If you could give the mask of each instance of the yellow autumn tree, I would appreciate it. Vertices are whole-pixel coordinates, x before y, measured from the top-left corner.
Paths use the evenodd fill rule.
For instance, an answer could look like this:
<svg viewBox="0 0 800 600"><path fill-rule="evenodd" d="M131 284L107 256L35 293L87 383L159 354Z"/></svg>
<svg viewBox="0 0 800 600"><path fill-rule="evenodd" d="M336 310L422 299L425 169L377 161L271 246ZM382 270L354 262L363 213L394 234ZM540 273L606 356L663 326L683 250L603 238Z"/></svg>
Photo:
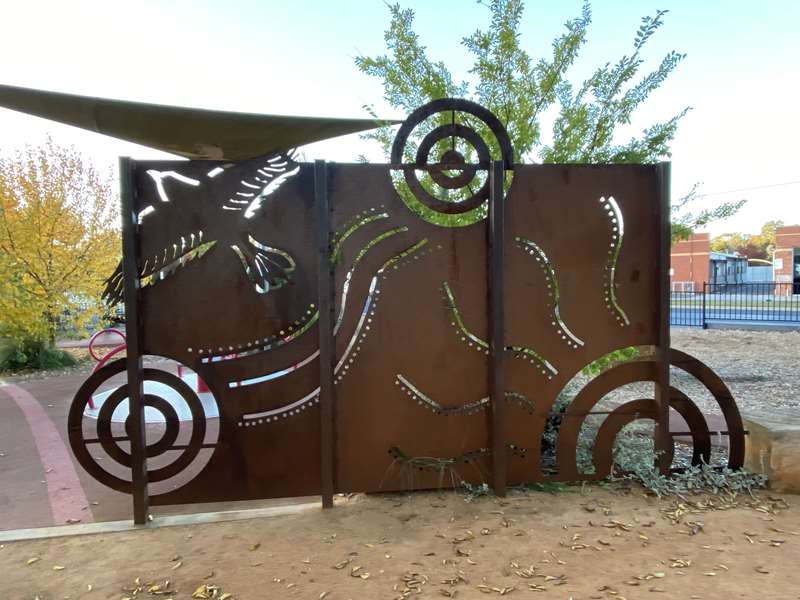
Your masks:
<svg viewBox="0 0 800 600"><path fill-rule="evenodd" d="M58 328L79 328L102 311L100 296L104 280L113 270L119 259L118 207L109 176L104 177L73 148L61 147L49 139L40 147L27 147L11 155L0 158L0 336L22 341L40 341L53 345Z"/></svg>

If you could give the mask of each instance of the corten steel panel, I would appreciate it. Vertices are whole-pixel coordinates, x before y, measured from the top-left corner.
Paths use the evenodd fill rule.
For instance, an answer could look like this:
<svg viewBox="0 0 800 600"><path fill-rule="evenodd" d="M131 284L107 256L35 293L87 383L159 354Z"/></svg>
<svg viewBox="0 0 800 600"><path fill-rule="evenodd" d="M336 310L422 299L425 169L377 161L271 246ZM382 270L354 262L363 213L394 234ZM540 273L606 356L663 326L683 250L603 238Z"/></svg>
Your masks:
<svg viewBox="0 0 800 600"><path fill-rule="evenodd" d="M142 354L166 356L195 369L211 389L220 417L209 417L195 393L176 376L145 369L144 378L173 388L192 408L192 420L180 422L165 401L145 393L144 404L166 416L166 433L147 447L151 501L166 504L290 496L322 492L321 459L333 458L334 492L437 488L493 480L492 430L504 430L505 459L494 471L496 484L597 478L609 472L614 436L633 416L663 418L667 403L684 417L695 442L694 462L708 455L709 433L694 403L664 384L664 405L646 398L617 408L601 429L595 448L595 474L578 471L575 445L582 425L608 391L633 381L659 381L658 354L612 368L580 391L561 416L555 464L542 465L542 434L559 393L587 364L617 349L664 346L663 321L667 308L659 275L665 274L665 201L659 166L517 165L506 171L507 190L501 199L504 243L491 273L488 269L488 218L464 227L445 228L425 221L406 205L392 179L408 165L327 164L327 196L331 209L334 349L331 430L321 430L319 340L319 292L327 271L317 246L324 245L325 224L316 220L314 167L281 155L237 163L157 161L136 163L134 177L138 230ZM77 394L69 415L70 440L80 461L100 480L128 492L126 481L102 476L104 466L80 449L97 442L130 466L130 460L115 445L130 443L124 428L103 422L94 439L83 415L86 402L101 383L124 369L114 362L90 378ZM741 466L743 430L737 408L722 380L693 358L672 350L669 362L700 379L719 401L731 436L729 467ZM489 398L492 367L502 362L504 398ZM502 270L503 284L489 320L489 279ZM122 273L110 279L107 297L118 300L122 293ZM490 361L491 338L503 339L502 361ZM127 393L123 387L106 401L121 402ZM491 322L505 324L491 336ZM502 415L503 423L492 423L492 413Z"/></svg>
<svg viewBox="0 0 800 600"><path fill-rule="evenodd" d="M658 257L658 184L655 166L585 166L539 165L515 167L513 184L507 198L506 301L506 344L525 347L529 352L507 362L507 390L522 394L534 404L534 414L511 405L509 417L509 442L530 449L524 465L509 463L509 482L521 482L540 475L538 449L547 414L561 389L586 365L609 352L630 346L653 345L657 342L658 290L657 285ZM561 478L575 475L574 465L557 461Z"/></svg>
<svg viewBox="0 0 800 600"><path fill-rule="evenodd" d="M387 166L365 165L333 166L330 197L339 229L351 221L355 213L378 217L359 228L347 241L337 265L339 289L363 248L372 246L353 269L343 328L347 335L336 338L340 357L358 323L366 315L348 370L340 374L337 394L338 482L340 491L425 488L456 484L462 479L477 482L489 480L488 415L484 405L470 415L441 415L437 411L462 410L465 405L480 403L488 394L488 357L483 347L469 346L454 314L479 338L487 340L486 235L484 222L454 230L428 224L412 213L394 191ZM434 457L443 461L477 452L482 456L466 464L438 468L423 461L406 462L402 457ZM452 307L446 289L450 290L456 306ZM442 405L438 409L420 396Z"/></svg>
<svg viewBox="0 0 800 600"><path fill-rule="evenodd" d="M147 163L139 163L138 174L140 208L153 204L156 211L144 217L141 232L142 256L153 256L190 235L203 233L203 243L216 242L202 257L195 258L157 284L142 288L145 353L171 357L194 368L213 391L220 413L220 433L212 459L201 475L174 492L153 496L154 504L309 494L319 492L319 408L312 400L292 416L280 414L268 429L256 419L243 421L243 416L280 408L313 392L318 387L316 277L313 225L313 167L307 164L264 201L260 211L246 219L243 211L225 210L226 201L242 189L241 182L252 176L253 163L244 163L211 178L206 175L219 165L205 162L175 163ZM252 253L257 250L250 239L288 253L296 264L289 284L264 294L257 293L232 245ZM162 201L149 170L164 172L176 171L201 185L188 184L173 177L160 180L169 202ZM250 381L306 362L304 367L263 383ZM299 331L303 332L288 343L280 343Z"/></svg>

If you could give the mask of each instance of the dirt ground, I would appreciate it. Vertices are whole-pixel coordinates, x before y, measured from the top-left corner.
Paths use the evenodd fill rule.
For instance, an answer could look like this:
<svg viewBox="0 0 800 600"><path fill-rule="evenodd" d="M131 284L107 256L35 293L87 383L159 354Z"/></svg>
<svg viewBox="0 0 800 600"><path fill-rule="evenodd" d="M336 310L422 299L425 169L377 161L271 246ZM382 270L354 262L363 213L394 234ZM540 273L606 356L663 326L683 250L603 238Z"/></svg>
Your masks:
<svg viewBox="0 0 800 600"><path fill-rule="evenodd" d="M714 501L724 510L706 510L707 505L646 498L640 490L575 489L565 492L511 492L505 500L486 496L469 502L456 492L342 497L332 511L313 509L288 517L11 543L0 548L0 568L4 575L0 596L13 600L160 598L206 598L217 585L217 596L238 600L288 598L321 600L508 596L512 598L637 599L800 598L795 576L800 559L800 507L795 506L796 497L779 498L763 492L757 501L745 496L732 503Z"/></svg>
<svg viewBox="0 0 800 600"><path fill-rule="evenodd" d="M729 386L742 412L750 413L768 410L791 412L800 418L800 392L798 388L798 364L800 360L800 331L755 331L724 329L672 328L671 335L673 347L686 351L709 365ZM690 386L690 378L679 371L675 373L679 388ZM686 388L690 396L692 389Z"/></svg>
<svg viewBox="0 0 800 600"><path fill-rule="evenodd" d="M800 393L798 389L798 363L800 359L800 331L756 331L725 329L671 328L672 346L697 358L713 369L728 386L743 415L757 415L764 412L777 413L800 418ZM671 368L672 384L688 395L710 417L721 414L719 407L711 394L695 378L676 368ZM609 395L606 401L615 404L642 397L652 397L652 384L629 384Z"/></svg>

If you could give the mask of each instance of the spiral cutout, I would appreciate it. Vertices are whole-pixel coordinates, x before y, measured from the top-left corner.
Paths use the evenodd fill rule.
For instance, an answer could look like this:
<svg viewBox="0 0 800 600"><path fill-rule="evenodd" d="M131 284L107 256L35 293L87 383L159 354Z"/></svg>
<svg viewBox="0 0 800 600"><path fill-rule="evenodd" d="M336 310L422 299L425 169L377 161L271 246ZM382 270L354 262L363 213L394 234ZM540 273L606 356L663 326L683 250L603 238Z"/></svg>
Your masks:
<svg viewBox="0 0 800 600"><path fill-rule="evenodd" d="M392 146L391 161L394 169L402 171L407 190L399 189L397 179L394 184L408 205L407 191L417 201L434 212L446 214L465 214L482 206L489 196L489 177L479 178L479 172L487 172L493 159L503 160L505 170L511 170L513 161L513 149L506 129L496 116L479 105L467 100L446 98L433 101L414 111L399 129ZM427 131L414 152L412 138ZM404 163L404 157L415 156L415 163ZM466 162L469 157L477 157L477 162Z"/></svg>
<svg viewBox="0 0 800 600"><path fill-rule="evenodd" d="M90 475L107 486L124 493L132 493L132 480L117 473L131 471L132 459L130 450L132 417L129 411L127 382L116 388L105 398L94 419L87 409L93 397L102 385L115 376L125 371L126 364L124 358L107 364L89 377L75 395L68 416L68 433L70 445L77 460ZM183 471L196 460L201 450L214 446L206 441L207 415L199 396L180 377L159 369L145 368L142 373L145 386L143 405L158 414L157 422L164 424L162 435L153 440L148 439L145 452L148 459L160 458L163 465L148 471L148 483L166 482ZM180 420L175 403L185 403L190 419ZM148 393L148 382L157 382L159 393ZM119 422L123 422L123 431L119 431ZM160 392L170 398L161 397ZM105 468L108 463L113 469ZM153 427L149 421L146 426Z"/></svg>

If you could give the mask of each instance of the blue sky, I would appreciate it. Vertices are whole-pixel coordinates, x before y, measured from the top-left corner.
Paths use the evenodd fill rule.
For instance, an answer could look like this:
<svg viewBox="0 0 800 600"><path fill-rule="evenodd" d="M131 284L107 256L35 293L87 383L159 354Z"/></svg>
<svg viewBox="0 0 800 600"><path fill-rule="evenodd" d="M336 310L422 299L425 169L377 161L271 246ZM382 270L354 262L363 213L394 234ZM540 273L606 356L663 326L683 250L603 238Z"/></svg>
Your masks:
<svg viewBox="0 0 800 600"><path fill-rule="evenodd" d="M375 104L382 116L403 118L383 104L381 85L356 71L353 56L381 54L388 11L382 1L346 0L318 2L228 1L52 2L30 1L5 5L0 51L4 58L0 83L159 103L256 112L337 116L364 116L362 104ZM593 17L589 41L569 76L579 82L598 65L628 52L640 18L662 7L670 10L666 23L649 44L645 56L652 68L671 48L689 54L683 64L637 114L625 137L688 106L694 107L681 126L673 146L673 193L677 198L698 181L708 195L699 205L747 197L749 204L738 216L710 227L711 232L756 231L765 220L776 218L800 224L800 184L777 186L727 194L721 192L800 180L800 120L798 116L800 38L796 31L800 10L799 1L625 1L598 0L592 3ZM459 44L461 38L487 22L488 9L470 0L441 0L437 2L401 2L417 11L417 30L433 58L446 61L458 80L468 77L469 59ZM6 152L25 143L39 143L48 132L61 144L73 144L101 166L114 165L119 153L141 158L161 156L155 151L0 109L0 151ZM565 20L580 14L580 0L528 2L523 28L523 43L534 59L546 53ZM354 135L307 147L306 157L348 161L363 153L378 161L381 154ZM546 131L552 114L543 118Z"/></svg>

